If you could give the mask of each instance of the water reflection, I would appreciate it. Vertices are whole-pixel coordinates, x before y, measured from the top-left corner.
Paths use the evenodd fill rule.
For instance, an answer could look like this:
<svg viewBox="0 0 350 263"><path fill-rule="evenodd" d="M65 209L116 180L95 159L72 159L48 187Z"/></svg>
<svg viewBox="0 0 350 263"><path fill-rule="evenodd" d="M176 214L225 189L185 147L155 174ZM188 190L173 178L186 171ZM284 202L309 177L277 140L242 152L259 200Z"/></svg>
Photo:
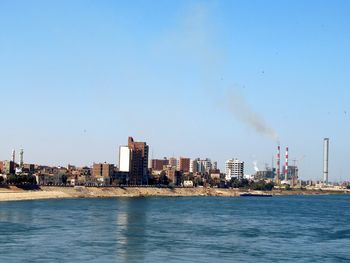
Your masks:
<svg viewBox="0 0 350 263"><path fill-rule="evenodd" d="M116 215L117 235L116 249L117 255L117 262L143 262L145 257L146 249L145 231L147 219L147 199L139 199L135 200L127 199L123 199L118 201L118 211Z"/></svg>

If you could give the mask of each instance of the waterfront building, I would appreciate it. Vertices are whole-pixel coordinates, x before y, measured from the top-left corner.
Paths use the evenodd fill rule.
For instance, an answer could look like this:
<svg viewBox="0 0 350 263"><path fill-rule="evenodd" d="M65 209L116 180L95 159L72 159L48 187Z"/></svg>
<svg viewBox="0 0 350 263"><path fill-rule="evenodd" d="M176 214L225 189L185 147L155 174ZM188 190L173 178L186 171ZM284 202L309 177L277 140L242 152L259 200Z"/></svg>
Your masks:
<svg viewBox="0 0 350 263"><path fill-rule="evenodd" d="M211 170L212 169L213 170L217 170L218 168L217 163L215 160L212 164Z"/></svg>
<svg viewBox="0 0 350 263"><path fill-rule="evenodd" d="M148 180L148 162L149 146L144 142L135 142L133 138L129 137L127 146L120 146L119 165L119 171L124 172L128 172L128 176L127 180L129 184L140 185L147 184Z"/></svg>
<svg viewBox="0 0 350 263"><path fill-rule="evenodd" d="M92 172L92 176L96 179L98 183L109 184L110 180L113 175L114 171L114 166L113 164L103 163L94 163L93 166Z"/></svg>
<svg viewBox="0 0 350 263"><path fill-rule="evenodd" d="M177 184L176 183L176 168L170 165L167 165L163 168L165 168L165 172L167 177L169 181L169 183Z"/></svg>
<svg viewBox="0 0 350 263"><path fill-rule="evenodd" d="M190 171L190 160L189 158L181 157L180 156L178 163L178 170L182 172L186 173Z"/></svg>
<svg viewBox="0 0 350 263"><path fill-rule="evenodd" d="M190 173L197 173L199 169L199 163L200 159L198 158L196 159L191 159L190 162Z"/></svg>
<svg viewBox="0 0 350 263"><path fill-rule="evenodd" d="M225 177L227 181L231 180L231 178L239 178L237 179L243 178L244 172L244 162L237 159L230 159L225 162L225 169L226 177Z"/></svg>
<svg viewBox="0 0 350 263"><path fill-rule="evenodd" d="M201 169L200 169L202 173L209 173L212 168L212 163L210 159L206 158L206 159L200 161L200 165Z"/></svg>
<svg viewBox="0 0 350 263"><path fill-rule="evenodd" d="M119 171L124 172L129 172L130 170L130 159L131 157L130 152L131 152L128 146L120 146L119 151Z"/></svg>
<svg viewBox="0 0 350 263"><path fill-rule="evenodd" d="M151 162L151 166L150 168L155 171L160 171L164 169L164 166L167 166L169 164L169 160L165 158L163 159L152 159Z"/></svg>
<svg viewBox="0 0 350 263"><path fill-rule="evenodd" d="M3 164L3 173L8 175L9 174L15 174L15 166L16 166L15 162L11 161L4 161Z"/></svg>
<svg viewBox="0 0 350 263"><path fill-rule="evenodd" d="M217 162L212 162L211 159L208 158L204 159L197 158L195 159L190 161L190 172L193 173L200 173L204 174L205 173L209 174L210 170L216 170L217 168Z"/></svg>
<svg viewBox="0 0 350 263"><path fill-rule="evenodd" d="M169 163L168 164L176 168L176 170L178 166L178 162L176 158L172 157L170 158L169 159Z"/></svg>

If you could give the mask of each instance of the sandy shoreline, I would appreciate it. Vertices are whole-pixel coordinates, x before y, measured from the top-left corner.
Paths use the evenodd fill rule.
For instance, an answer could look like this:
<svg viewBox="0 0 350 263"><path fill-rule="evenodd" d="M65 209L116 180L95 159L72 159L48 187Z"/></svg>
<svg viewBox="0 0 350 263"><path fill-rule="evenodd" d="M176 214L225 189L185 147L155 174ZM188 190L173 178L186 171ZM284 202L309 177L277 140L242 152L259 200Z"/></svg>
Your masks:
<svg viewBox="0 0 350 263"><path fill-rule="evenodd" d="M145 187L132 187L128 188L114 187L99 187L101 188L93 187L51 187L43 186L37 190L25 190L12 186L0 188L0 201L17 201L28 200L51 199L78 198L90 198L135 197L160 196L176 197L177 196L228 196L226 197L239 196L241 192L246 192L245 190L212 188L176 188L172 189L168 188ZM304 190L299 190L285 191L276 190L269 192L265 192L274 195L309 195L332 194L349 194L350 192L345 190L339 191Z"/></svg>

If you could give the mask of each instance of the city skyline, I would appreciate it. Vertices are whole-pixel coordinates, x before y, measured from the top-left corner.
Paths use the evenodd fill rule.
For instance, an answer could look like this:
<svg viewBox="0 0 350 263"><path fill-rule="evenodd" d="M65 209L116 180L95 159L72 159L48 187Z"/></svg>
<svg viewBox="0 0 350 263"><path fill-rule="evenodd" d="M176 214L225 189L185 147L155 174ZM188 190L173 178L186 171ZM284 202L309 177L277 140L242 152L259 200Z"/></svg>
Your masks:
<svg viewBox="0 0 350 263"><path fill-rule="evenodd" d="M150 146L149 155L159 159L165 156L209 157L217 161L221 170L228 159L237 158L245 161L245 168L249 174L254 171L253 162L257 161L260 169L275 156L278 140L281 144L282 154L287 145L290 149L290 160L304 158L300 165L301 179L321 179L323 175L323 138L330 137L329 177L331 181L350 180L347 168L349 119L350 79L347 73L350 59L349 46L349 19L350 3L344 1L330 2L308 1L247 3L243 1L156 1L151 5L146 1L138 1L133 4L128 3L68 1L53 2L37 1L29 3L24 2L2 1L0 5L0 21L3 30L0 34L0 81L2 122L0 150L0 160L10 159L12 149L25 149L26 159L30 163L90 165L94 162L118 163L118 145L124 145L126 137L131 134L140 141L146 141Z"/></svg>
<svg viewBox="0 0 350 263"><path fill-rule="evenodd" d="M296 185L295 180L313 181L311 178L300 178L299 164L303 158L294 160L292 165L289 158L289 147L286 147L285 158L281 165L281 152L279 144L277 153L271 164L265 163L265 167L259 169L255 160L253 163L254 169L254 173L245 172L244 167L244 162L235 158L225 160L224 168L219 168L217 161L213 161L209 158L199 158L179 156L180 157L168 157L164 156L160 159L149 157L149 145L145 142L136 142L133 137L128 136L128 145L119 145L118 161L114 163L108 163L105 161L93 162L93 164L78 165L71 163L60 165L51 165L40 163L32 163L24 162L24 149L20 149L18 160L16 157L16 149L12 150L10 159L6 160L0 160L0 172L4 169L9 174L12 166L12 173L20 174L25 164L27 168L37 166L57 168L74 167L83 169L88 168L93 169L95 174L105 174L112 166L114 170L122 173L118 176L124 176L128 173L133 184L147 184L150 173L163 171L167 171L167 167L174 168L174 172L179 171L186 174L207 174L217 173L225 176L225 180L230 180L229 178L247 179L258 178L262 176L274 176L274 180L279 184L281 176L285 179L281 183L290 184L289 178L293 178L293 185ZM323 177L321 181L318 177L315 181L328 183L328 170L329 138L324 138L324 156ZM346 181L337 180L332 178L332 183L341 183Z"/></svg>

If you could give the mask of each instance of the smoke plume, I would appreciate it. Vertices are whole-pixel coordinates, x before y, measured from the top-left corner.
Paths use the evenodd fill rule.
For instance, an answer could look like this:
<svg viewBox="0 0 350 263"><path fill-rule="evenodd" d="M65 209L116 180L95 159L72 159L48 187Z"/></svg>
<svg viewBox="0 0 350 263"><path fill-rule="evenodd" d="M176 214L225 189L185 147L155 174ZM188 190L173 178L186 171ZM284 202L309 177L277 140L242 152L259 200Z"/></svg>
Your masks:
<svg viewBox="0 0 350 263"><path fill-rule="evenodd" d="M259 169L257 165L257 161L253 161L253 164L255 172L259 172Z"/></svg>
<svg viewBox="0 0 350 263"><path fill-rule="evenodd" d="M276 132L272 128L268 126L263 117L257 113L253 111L249 105L243 97L237 94L230 93L228 96L228 103L229 109L233 114L236 119L247 126L247 127L252 129L256 132L262 135L275 141L278 141L278 136Z"/></svg>

